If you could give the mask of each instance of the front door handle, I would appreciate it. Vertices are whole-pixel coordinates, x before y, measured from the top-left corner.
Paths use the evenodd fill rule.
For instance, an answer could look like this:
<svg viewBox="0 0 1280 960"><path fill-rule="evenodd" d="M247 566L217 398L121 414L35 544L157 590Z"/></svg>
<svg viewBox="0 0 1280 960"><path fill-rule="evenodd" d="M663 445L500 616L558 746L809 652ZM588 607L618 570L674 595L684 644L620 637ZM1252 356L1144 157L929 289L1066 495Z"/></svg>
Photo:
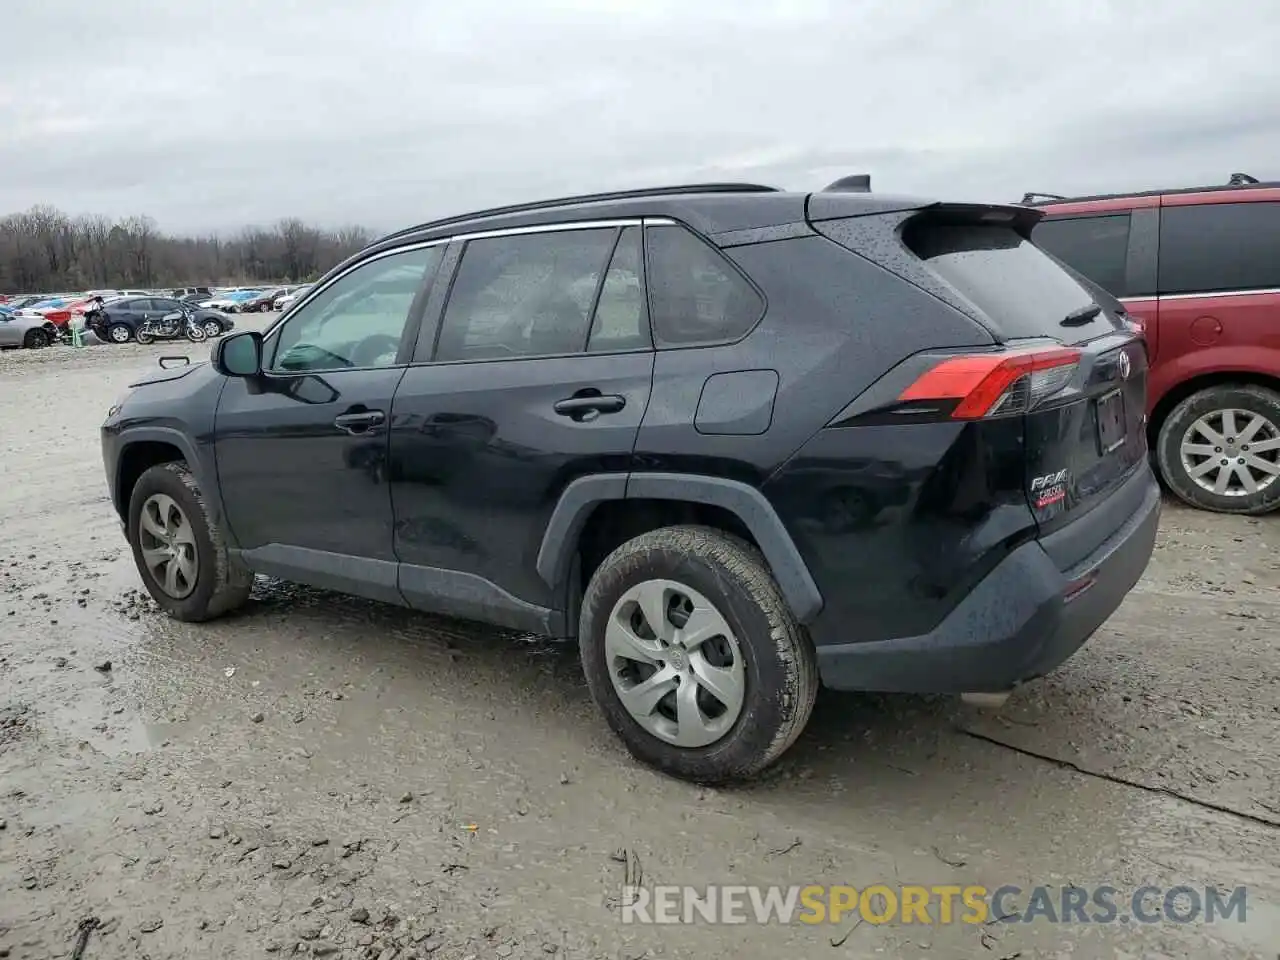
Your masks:
<svg viewBox="0 0 1280 960"><path fill-rule="evenodd" d="M348 413L337 416L333 422L336 427L350 434L356 435L364 433L381 424L385 421L385 412L374 410Z"/></svg>
<svg viewBox="0 0 1280 960"><path fill-rule="evenodd" d="M625 398L620 395L581 395L560 400L554 404L553 409L557 414L570 417L579 422L588 422L605 413L617 413L625 407Z"/></svg>

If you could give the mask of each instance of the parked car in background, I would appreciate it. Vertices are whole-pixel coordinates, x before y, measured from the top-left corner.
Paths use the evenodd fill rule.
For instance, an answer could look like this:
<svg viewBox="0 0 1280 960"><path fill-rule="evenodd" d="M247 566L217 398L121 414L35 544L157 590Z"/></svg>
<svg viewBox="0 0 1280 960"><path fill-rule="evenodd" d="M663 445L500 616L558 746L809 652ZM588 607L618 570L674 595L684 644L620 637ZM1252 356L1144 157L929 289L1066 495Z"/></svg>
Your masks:
<svg viewBox="0 0 1280 960"><path fill-rule="evenodd" d="M285 288L270 288L258 292L254 295L246 298L239 304L241 312L270 312L273 308L274 301L287 292Z"/></svg>
<svg viewBox="0 0 1280 960"><path fill-rule="evenodd" d="M9 349L22 347L35 349L49 346L59 338L59 332L53 323L38 315L25 315L0 306L0 348Z"/></svg>
<svg viewBox="0 0 1280 960"><path fill-rule="evenodd" d="M1238 173L1225 185L1072 198L1030 194L1023 200L1046 214L1033 233L1034 241L1112 293L1143 326L1151 359L1147 412L1149 440L1163 481L1183 501L1201 508L1226 513L1259 514L1280 508L1280 183L1262 183Z"/></svg>
<svg viewBox="0 0 1280 960"><path fill-rule="evenodd" d="M214 295L210 287L182 287L173 289L169 294L172 298L180 300L186 300L191 299L197 302L205 300L212 299Z"/></svg>
<svg viewBox="0 0 1280 960"><path fill-rule="evenodd" d="M247 290L239 289L221 293L199 304L201 308L216 310L225 313L235 313L240 312L242 304L247 300L257 295L260 291L256 289Z"/></svg>
<svg viewBox="0 0 1280 960"><path fill-rule="evenodd" d="M1162 503L1148 458L1143 416L1147 363L1141 338L1105 299L1028 239L1041 214L1024 207L874 196L839 183L812 194L745 184L698 185L533 203L412 227L380 240L325 276L314 292L265 331L238 331L215 344L210 363L153 371L113 404L100 431L107 484L144 585L161 609L180 621L208 621L246 603L255 572L577 642L589 690L610 726L638 759L693 782L745 779L774 762L804 730L821 682L836 689L932 693L1003 693L1064 663L1111 616L1148 566Z"/></svg>
<svg viewBox="0 0 1280 960"><path fill-rule="evenodd" d="M275 310L282 311L287 309L298 300L302 298L311 290L313 285L309 284L297 287L287 292L276 298L273 305Z"/></svg>
<svg viewBox="0 0 1280 960"><path fill-rule="evenodd" d="M88 298L71 299L62 297L58 297L39 302L18 312L22 315L42 317L61 329L66 329L74 317L81 317L91 302Z"/></svg>
<svg viewBox="0 0 1280 960"><path fill-rule="evenodd" d="M122 344L135 339L138 326L147 319L159 319L168 314L186 309L195 312L196 321L210 338L218 336L234 328L234 320L214 310L201 308L174 298L152 296L141 298L124 298L106 303L102 311L92 316L89 322L89 329L100 339L109 343Z"/></svg>

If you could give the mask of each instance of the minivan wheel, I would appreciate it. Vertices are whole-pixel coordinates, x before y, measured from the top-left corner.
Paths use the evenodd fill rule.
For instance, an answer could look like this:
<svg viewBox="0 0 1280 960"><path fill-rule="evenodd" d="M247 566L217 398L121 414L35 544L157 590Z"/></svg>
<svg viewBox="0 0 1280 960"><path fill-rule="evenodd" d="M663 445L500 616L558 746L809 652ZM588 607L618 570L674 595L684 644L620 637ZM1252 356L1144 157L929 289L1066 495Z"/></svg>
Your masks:
<svg viewBox="0 0 1280 960"><path fill-rule="evenodd" d="M208 512L193 475L185 463L177 462L153 466L143 473L131 492L127 527L136 565L149 594L166 613L180 621L197 622L216 618L242 605L247 600L252 583L252 574L230 561L220 530L210 522Z"/></svg>
<svg viewBox="0 0 1280 960"><path fill-rule="evenodd" d="M1157 445L1157 458L1163 480L1180 499L1196 507L1217 512L1241 514L1262 514L1280 507L1280 392L1248 384L1228 384L1202 390L1180 402L1161 425Z"/></svg>
<svg viewBox="0 0 1280 960"><path fill-rule="evenodd" d="M794 620L759 551L738 539L713 528L678 526L649 532L624 543L606 558L592 577L582 604L579 636L580 652L589 690L609 724L635 758L674 776L704 784L744 779L759 773L777 759L801 733L811 713L819 684L814 649L805 631Z"/></svg>

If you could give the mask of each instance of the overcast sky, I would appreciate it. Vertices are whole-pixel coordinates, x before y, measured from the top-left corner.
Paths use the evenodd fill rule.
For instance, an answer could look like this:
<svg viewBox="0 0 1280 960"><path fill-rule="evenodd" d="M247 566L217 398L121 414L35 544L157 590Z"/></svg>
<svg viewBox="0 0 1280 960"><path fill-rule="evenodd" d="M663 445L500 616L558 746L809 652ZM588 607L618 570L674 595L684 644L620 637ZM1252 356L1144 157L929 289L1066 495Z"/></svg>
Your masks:
<svg viewBox="0 0 1280 960"><path fill-rule="evenodd" d="M1017 200L1025 190L1075 193L1224 181L1235 170L1280 179L1280 4L1169 0L364 0L5 0L0 55L0 213L49 202L71 213L151 214L166 232L225 230L293 215L326 224L359 223L381 230L486 205L618 187L733 178L814 189L846 173L870 172L874 190L967 199Z"/></svg>

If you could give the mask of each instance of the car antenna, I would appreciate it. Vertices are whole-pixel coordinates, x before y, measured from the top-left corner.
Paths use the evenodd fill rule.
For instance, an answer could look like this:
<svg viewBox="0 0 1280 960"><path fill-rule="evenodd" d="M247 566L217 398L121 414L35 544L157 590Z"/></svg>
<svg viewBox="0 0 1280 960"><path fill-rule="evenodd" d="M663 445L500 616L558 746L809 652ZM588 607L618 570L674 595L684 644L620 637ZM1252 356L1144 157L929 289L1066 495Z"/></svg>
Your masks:
<svg viewBox="0 0 1280 960"><path fill-rule="evenodd" d="M860 175L851 175L838 179L824 188L821 192L871 192L870 175L862 174Z"/></svg>

